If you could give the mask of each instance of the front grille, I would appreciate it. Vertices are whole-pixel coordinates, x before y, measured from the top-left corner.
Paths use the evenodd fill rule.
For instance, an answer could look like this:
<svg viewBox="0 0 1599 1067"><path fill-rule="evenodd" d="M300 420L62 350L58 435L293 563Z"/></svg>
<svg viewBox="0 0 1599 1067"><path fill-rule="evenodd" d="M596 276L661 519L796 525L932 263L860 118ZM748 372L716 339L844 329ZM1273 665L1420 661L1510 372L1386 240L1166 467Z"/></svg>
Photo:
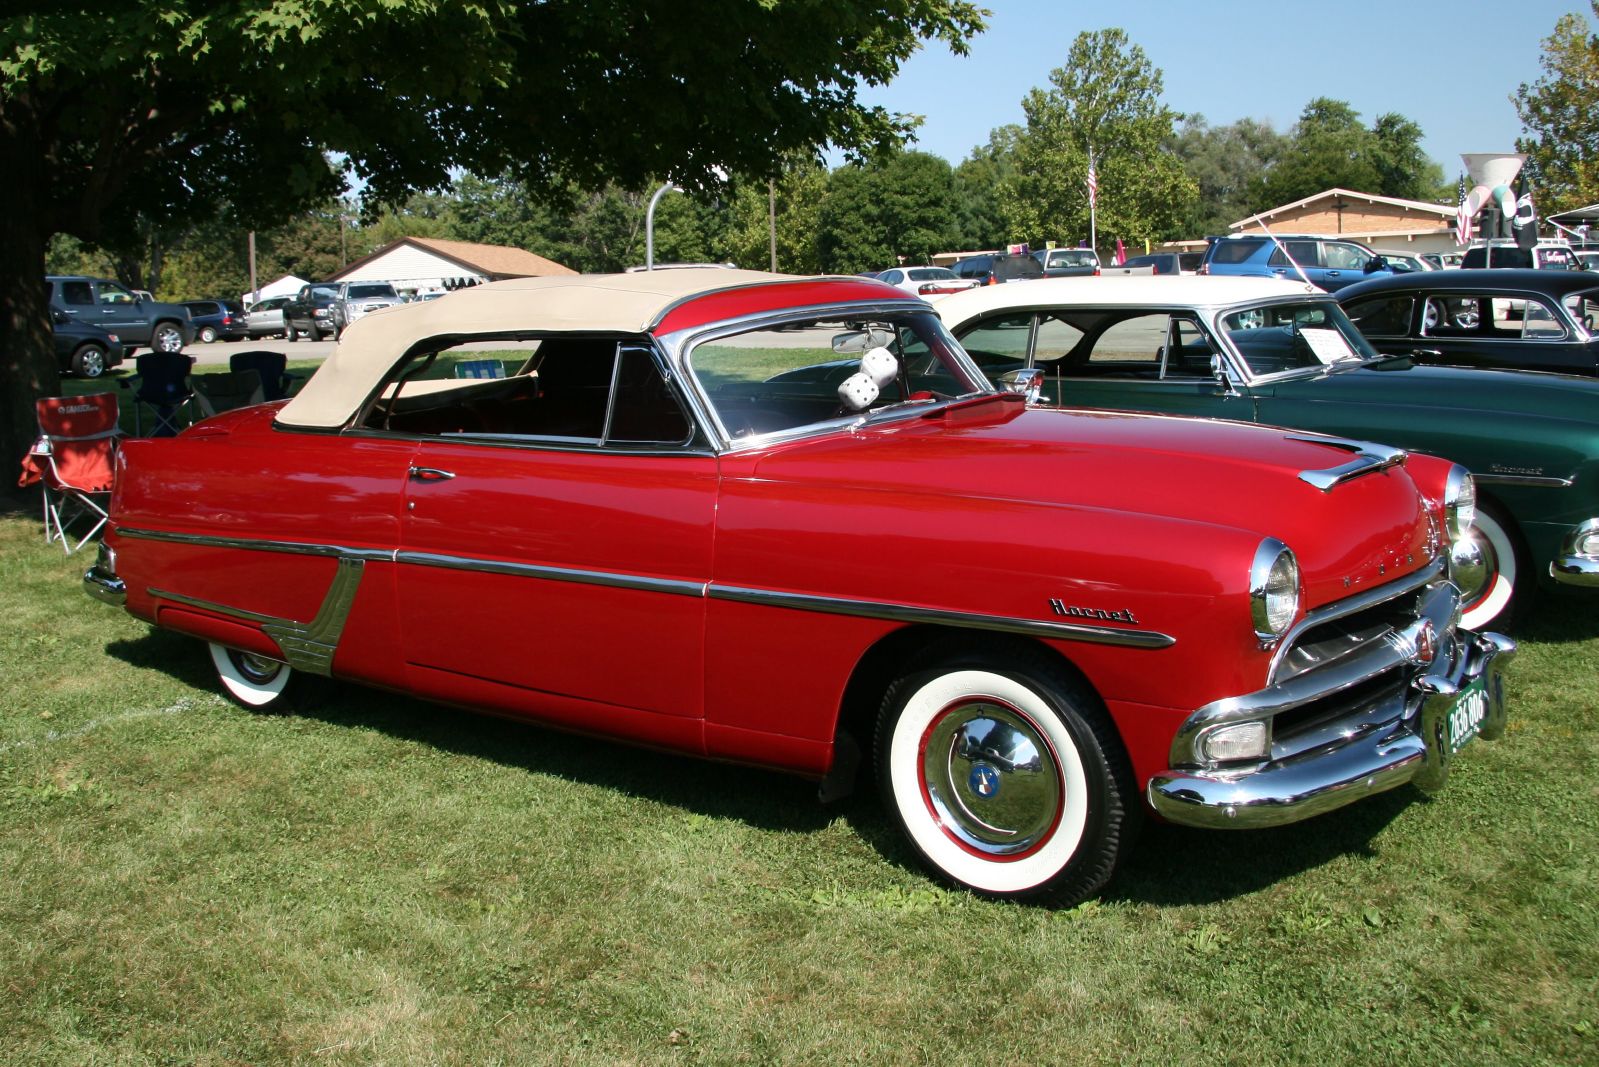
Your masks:
<svg viewBox="0 0 1599 1067"><path fill-rule="evenodd" d="M1286 639L1274 658L1270 681L1277 683L1325 666L1411 624L1420 616L1422 599L1431 580L1437 577L1440 568L1433 566L1367 593L1325 606L1311 613Z"/></svg>

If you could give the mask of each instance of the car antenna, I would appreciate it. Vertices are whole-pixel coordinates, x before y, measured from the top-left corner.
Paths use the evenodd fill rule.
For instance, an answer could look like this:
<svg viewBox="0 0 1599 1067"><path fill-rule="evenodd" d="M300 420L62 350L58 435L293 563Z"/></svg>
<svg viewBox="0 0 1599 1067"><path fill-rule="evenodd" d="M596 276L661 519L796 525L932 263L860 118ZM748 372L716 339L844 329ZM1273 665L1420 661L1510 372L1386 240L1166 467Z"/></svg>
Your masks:
<svg viewBox="0 0 1599 1067"><path fill-rule="evenodd" d="M1284 245L1268 228L1260 215L1256 214L1252 219L1267 237L1289 262L1307 286L1313 289L1317 288L1310 280L1301 266L1288 251Z"/></svg>

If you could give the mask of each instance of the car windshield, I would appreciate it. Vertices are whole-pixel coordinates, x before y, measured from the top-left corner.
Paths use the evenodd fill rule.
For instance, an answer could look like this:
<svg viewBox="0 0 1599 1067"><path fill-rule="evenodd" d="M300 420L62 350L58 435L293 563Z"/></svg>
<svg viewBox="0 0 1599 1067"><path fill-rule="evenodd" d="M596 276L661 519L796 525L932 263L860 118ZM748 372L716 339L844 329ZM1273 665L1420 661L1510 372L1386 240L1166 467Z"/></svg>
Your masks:
<svg viewBox="0 0 1599 1067"><path fill-rule="evenodd" d="M1095 261L1095 254L1089 250L1069 250L1049 253L1049 266L1054 267L1064 267L1093 265Z"/></svg>
<svg viewBox="0 0 1599 1067"><path fill-rule="evenodd" d="M922 312L899 315L867 318L819 318L716 337L698 344L688 356L691 370L729 437L736 439L806 429L810 426L992 391L936 317Z"/></svg>
<svg viewBox="0 0 1599 1067"><path fill-rule="evenodd" d="M395 297L394 289L387 283L379 284L357 285L349 286L349 298L353 299L379 297Z"/></svg>
<svg viewBox="0 0 1599 1067"><path fill-rule="evenodd" d="M910 279L914 281L953 280L958 279L953 271L943 268L929 268L914 268L907 272Z"/></svg>
<svg viewBox="0 0 1599 1067"><path fill-rule="evenodd" d="M1293 371L1318 370L1342 364L1355 365L1365 360L1377 358L1377 353L1353 325L1339 306L1330 300L1273 304L1242 309L1224 314L1219 320L1222 331L1230 340L1255 376L1270 375Z"/></svg>

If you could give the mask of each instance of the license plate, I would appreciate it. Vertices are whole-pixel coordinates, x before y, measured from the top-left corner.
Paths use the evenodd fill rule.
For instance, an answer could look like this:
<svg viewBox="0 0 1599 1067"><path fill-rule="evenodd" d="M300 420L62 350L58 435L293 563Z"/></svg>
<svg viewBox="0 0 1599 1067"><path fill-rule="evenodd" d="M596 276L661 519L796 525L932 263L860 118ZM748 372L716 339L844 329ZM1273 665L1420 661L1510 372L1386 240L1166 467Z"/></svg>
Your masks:
<svg viewBox="0 0 1599 1067"><path fill-rule="evenodd" d="M1446 735L1451 751L1457 751L1476 737L1487 717L1489 706L1489 699L1485 689L1485 678L1478 678L1460 692L1455 704L1446 719Z"/></svg>

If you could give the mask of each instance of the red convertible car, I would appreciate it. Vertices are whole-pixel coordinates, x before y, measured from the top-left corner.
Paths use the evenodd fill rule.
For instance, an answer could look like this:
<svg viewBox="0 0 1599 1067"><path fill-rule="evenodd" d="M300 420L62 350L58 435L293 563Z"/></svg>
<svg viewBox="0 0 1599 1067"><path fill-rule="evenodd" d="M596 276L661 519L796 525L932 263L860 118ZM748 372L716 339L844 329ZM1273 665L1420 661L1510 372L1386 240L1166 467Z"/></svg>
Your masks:
<svg viewBox="0 0 1599 1067"><path fill-rule="evenodd" d="M989 895L1083 898L1110 879L1145 814L1200 827L1255 828L1299 820L1406 783L1437 788L1462 744L1502 733L1508 639L1459 627L1460 586L1481 578L1469 538L1473 485L1465 470L1434 458L1335 437L1163 416L1029 409L1020 392L994 390L924 302L865 278L794 278L725 269L504 281L363 317L295 399L222 414L169 439L129 441L121 451L109 530L85 588L154 624L204 640L228 693L259 709L287 700L301 675L327 675L469 708L820 779L826 795L848 788L859 752L868 752L888 805L917 853L940 877ZM487 341L515 350L505 377L456 377L450 368Z"/></svg>

